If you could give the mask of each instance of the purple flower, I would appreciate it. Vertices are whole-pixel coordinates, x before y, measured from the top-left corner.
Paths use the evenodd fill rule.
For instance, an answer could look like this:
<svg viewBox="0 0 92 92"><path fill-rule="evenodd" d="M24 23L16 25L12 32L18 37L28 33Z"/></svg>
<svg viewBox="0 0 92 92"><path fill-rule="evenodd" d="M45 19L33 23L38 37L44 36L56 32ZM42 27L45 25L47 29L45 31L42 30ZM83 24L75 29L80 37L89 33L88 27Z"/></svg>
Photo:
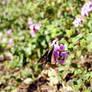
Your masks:
<svg viewBox="0 0 92 92"><path fill-rule="evenodd" d="M61 50L65 50L65 46L64 45L60 45L60 48Z"/></svg>
<svg viewBox="0 0 92 92"><path fill-rule="evenodd" d="M53 51L54 56L54 60L56 64L58 62L57 59L59 56L59 51Z"/></svg>
<svg viewBox="0 0 92 92"><path fill-rule="evenodd" d="M11 35L12 31L12 29L8 30L8 35Z"/></svg>
<svg viewBox="0 0 92 92"><path fill-rule="evenodd" d="M64 60L59 60L58 62L59 64L63 64L64 62Z"/></svg>
<svg viewBox="0 0 92 92"><path fill-rule="evenodd" d="M67 58L68 56L67 52L61 52L60 56L64 58Z"/></svg>
<svg viewBox="0 0 92 92"><path fill-rule="evenodd" d="M55 41L54 46L53 44L54 48L53 53L54 58L54 62L57 63L63 64L65 59L68 58L68 53L63 50L65 50L65 46L63 45L59 45L58 42Z"/></svg>

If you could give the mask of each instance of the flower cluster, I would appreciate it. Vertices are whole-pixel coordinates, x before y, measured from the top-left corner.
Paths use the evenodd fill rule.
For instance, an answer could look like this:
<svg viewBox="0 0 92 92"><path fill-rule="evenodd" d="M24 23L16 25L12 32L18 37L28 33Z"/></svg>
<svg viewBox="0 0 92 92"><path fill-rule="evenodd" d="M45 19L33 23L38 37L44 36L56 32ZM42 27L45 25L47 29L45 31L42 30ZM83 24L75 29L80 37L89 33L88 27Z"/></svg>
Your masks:
<svg viewBox="0 0 92 92"><path fill-rule="evenodd" d="M92 9L92 2L91 1L87 1L89 2L85 3L81 9L81 15L85 17L87 17L89 14L90 11L91 13Z"/></svg>
<svg viewBox="0 0 92 92"><path fill-rule="evenodd" d="M41 25L41 24L38 23L34 24L33 24L31 19L29 20L28 21L29 27L31 36L34 37L36 32L40 29Z"/></svg>
<svg viewBox="0 0 92 92"><path fill-rule="evenodd" d="M78 25L81 24L83 21L84 23L84 18L85 18L90 14L88 13L92 11L92 2L91 1L87 1L89 2L85 3L81 9L81 16L76 18L73 22L73 25L76 27L80 26Z"/></svg>
<svg viewBox="0 0 92 92"><path fill-rule="evenodd" d="M63 64L65 60L68 56L68 53L63 50L65 50L65 46L61 44L62 45L57 44L59 43L54 41L54 46L53 44L54 48L53 52L54 58L55 63L58 63Z"/></svg>
<svg viewBox="0 0 92 92"><path fill-rule="evenodd" d="M80 17L78 17L73 21L73 25L76 27L80 26L78 25L81 24L83 21L84 23L84 18Z"/></svg>

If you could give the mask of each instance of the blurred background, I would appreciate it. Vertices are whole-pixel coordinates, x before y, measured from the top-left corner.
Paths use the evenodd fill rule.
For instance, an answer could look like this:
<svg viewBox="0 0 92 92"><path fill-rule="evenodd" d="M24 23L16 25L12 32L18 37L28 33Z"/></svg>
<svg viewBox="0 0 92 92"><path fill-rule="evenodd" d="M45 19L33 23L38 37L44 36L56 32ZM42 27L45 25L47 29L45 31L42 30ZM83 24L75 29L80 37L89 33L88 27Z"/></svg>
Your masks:
<svg viewBox="0 0 92 92"><path fill-rule="evenodd" d="M85 53L90 52L91 54L92 48L92 19L92 13L85 19L84 23L80 24L80 25L77 29L72 23L77 16L80 16L81 11L81 7L89 0L0 0L0 77L0 86L1 86L0 90L2 89L6 90L5 92L11 92L8 90L11 90L17 87L21 81L26 78L31 78L33 79L38 76L42 70L42 67L37 63L36 62L49 47L49 43L50 43L52 39L54 39L58 38L61 43L66 45L67 47L67 51L69 54L69 59L70 61L74 59L78 58L82 56L85 56ZM32 69L35 71L34 73L30 70ZM3 91L0 91L0 92L4 92Z"/></svg>

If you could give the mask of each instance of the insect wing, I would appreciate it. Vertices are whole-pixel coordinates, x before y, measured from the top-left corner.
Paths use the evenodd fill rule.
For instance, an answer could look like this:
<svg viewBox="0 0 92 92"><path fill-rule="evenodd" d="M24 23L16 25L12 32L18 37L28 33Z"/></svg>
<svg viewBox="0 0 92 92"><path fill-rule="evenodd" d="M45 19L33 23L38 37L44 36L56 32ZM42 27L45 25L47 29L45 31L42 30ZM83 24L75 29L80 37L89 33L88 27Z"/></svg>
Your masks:
<svg viewBox="0 0 92 92"><path fill-rule="evenodd" d="M38 61L38 62L42 64L43 63L45 63L48 55L48 50L49 52L48 48L46 51Z"/></svg>
<svg viewBox="0 0 92 92"><path fill-rule="evenodd" d="M47 62L50 63L51 63L51 59L53 54L53 49L55 48L50 48L49 53L48 51Z"/></svg>

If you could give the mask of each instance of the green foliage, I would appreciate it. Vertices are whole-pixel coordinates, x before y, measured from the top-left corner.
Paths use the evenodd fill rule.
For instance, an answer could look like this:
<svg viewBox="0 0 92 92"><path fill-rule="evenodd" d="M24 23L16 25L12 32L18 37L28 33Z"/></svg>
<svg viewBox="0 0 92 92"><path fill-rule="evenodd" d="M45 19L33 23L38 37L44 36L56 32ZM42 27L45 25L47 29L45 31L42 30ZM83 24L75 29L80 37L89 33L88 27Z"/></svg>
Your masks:
<svg viewBox="0 0 92 92"><path fill-rule="evenodd" d="M90 52L92 53L92 14L89 15L81 25L77 28L75 28L72 24L72 23L76 16L80 14L81 8L86 1L89 1L87 0L39 0L24 0L24 2L21 0L13 0L7 4L7 0L6 0L5 5L1 5L2 0L0 2L0 54L5 55L5 51L6 53L7 51L12 54L13 58L14 59L5 59L5 61L6 67L14 69L18 68L19 69L23 68L28 62L30 63L35 62L38 60L49 46L50 41L54 38L55 39L59 37L59 41L67 46L67 51L69 54L69 62L66 62L65 66L60 66L61 69L59 78L62 84L62 82L61 77L65 75L68 71L68 67L70 66L74 69L70 70L77 76L71 83L72 88L78 92L78 91L81 85L82 86L84 90L88 90L84 85L85 81L87 81L91 75L91 72L88 72L78 67L78 64L70 62L74 59L78 59L82 56L86 56L85 55L86 52ZM32 64L29 68L21 72L20 75L24 78L25 78L29 77L33 79L39 75L42 69L42 67L38 64ZM40 29L36 32L36 36L35 37L31 37L28 22L29 17L30 19L31 17L35 24L36 23L40 23L42 25ZM9 45L9 39L13 39L13 45ZM7 32L10 28L12 31L11 35L8 35ZM10 90L12 89L9 85L5 90ZM14 80L18 81L21 81L21 78L17 78ZM30 69L33 69L34 73L30 73ZM89 92L87 91L82 91L85 92Z"/></svg>

